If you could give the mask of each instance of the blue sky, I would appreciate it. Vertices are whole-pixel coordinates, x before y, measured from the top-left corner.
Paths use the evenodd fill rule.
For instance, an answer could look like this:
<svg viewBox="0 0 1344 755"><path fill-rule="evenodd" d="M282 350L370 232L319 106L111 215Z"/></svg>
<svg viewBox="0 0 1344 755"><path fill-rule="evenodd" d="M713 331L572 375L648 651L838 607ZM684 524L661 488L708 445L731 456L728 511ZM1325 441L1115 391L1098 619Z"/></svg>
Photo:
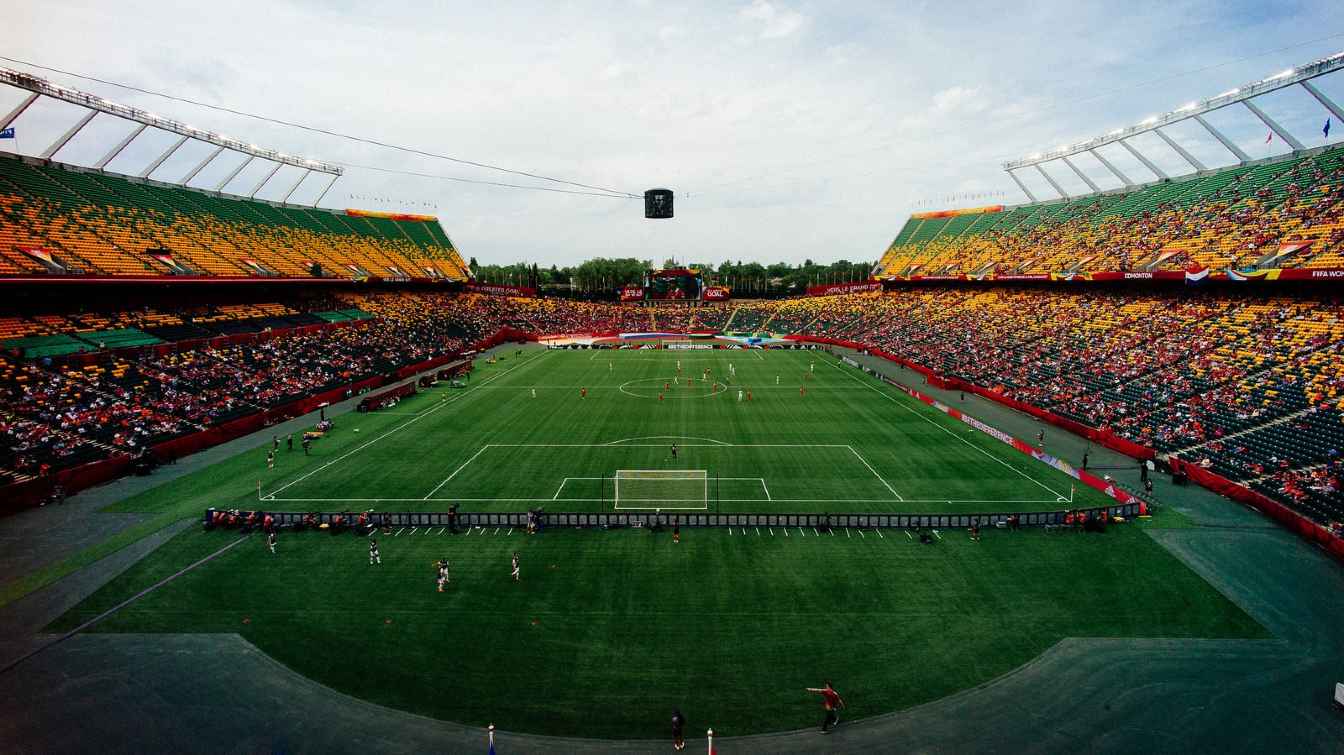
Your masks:
<svg viewBox="0 0 1344 755"><path fill-rule="evenodd" d="M633 192L664 185L679 192L677 219L645 222L637 201L497 189L351 168L326 197L323 206L436 213L463 252L486 262L532 261L563 264L596 255L719 260L874 259L913 210L1026 201L1000 168L1001 161L1097 135L1344 48L1344 14L1339 3L960 3L665 2L437 4L430 8L375 2L236 2L199 11L173 3L44 1L10 6L0 38L4 55L376 139ZM290 153L336 162L491 180L512 180L493 173L250 120L44 72L54 81ZM1314 147L1326 112L1297 88L1256 101ZM71 106L44 102L19 119L19 150L35 154L79 116ZM1228 108L1209 117L1256 158L1286 152L1244 108ZM131 126L102 116L57 157L68 162L90 164ZM1179 125L1169 132L1210 165L1231 160L1198 126ZM145 135L109 168L136 173L173 138ZM162 166L154 177L177 181L211 148L193 144ZM1180 159L1152 135L1136 140L1166 171L1185 172ZM1118 147L1105 154L1133 178L1151 175ZM192 183L211 186L237 163L221 159ZM298 177L285 168L262 196L276 199ZM1344 104L1344 78L1336 74L1317 83ZM261 175L253 165L229 187L246 192ZM1079 165L1106 188L1116 184L1096 163ZM293 197L312 202L323 184L311 179ZM1052 173L1071 192L1085 187L1062 167ZM0 90L0 111L22 99L15 90ZM1038 196L1050 195L1043 179L1024 176Z"/></svg>

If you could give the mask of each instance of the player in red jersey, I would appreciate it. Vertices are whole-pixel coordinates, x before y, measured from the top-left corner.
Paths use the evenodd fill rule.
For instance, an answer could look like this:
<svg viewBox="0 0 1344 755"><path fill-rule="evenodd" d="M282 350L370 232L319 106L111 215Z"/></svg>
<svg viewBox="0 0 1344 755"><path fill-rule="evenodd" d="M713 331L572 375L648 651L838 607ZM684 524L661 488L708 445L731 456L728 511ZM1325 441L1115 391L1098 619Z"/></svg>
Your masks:
<svg viewBox="0 0 1344 755"><path fill-rule="evenodd" d="M827 680L823 688L807 688L808 692L821 695L824 709L826 711L821 728L821 733L828 734L834 726L838 725L839 719L838 711L846 706L844 700L832 686L831 682Z"/></svg>
<svg viewBox="0 0 1344 755"><path fill-rule="evenodd" d="M581 390L581 398L586 398L587 392L587 391L586 387L582 387Z"/></svg>

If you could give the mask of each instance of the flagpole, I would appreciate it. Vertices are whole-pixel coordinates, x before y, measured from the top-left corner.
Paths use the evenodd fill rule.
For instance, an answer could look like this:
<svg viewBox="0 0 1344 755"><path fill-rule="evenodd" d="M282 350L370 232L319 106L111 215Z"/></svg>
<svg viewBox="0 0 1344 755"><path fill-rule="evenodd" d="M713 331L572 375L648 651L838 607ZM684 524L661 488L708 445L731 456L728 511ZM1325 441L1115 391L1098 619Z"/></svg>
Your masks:
<svg viewBox="0 0 1344 755"><path fill-rule="evenodd" d="M708 744L708 755L713 755L714 751L713 744L713 730L709 729L707 732Z"/></svg>

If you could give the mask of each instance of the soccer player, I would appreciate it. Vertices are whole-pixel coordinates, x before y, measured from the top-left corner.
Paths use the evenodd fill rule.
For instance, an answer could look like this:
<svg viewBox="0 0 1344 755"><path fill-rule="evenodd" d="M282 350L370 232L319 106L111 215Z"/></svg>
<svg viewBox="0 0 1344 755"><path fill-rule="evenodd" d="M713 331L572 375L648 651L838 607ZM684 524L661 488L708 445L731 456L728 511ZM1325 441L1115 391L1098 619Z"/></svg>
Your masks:
<svg viewBox="0 0 1344 755"><path fill-rule="evenodd" d="M294 448L294 442L293 435L291 432L287 437L287 451L292 452Z"/></svg>
<svg viewBox="0 0 1344 755"><path fill-rule="evenodd" d="M670 450L672 459L676 460L678 457L678 449L675 443L672 443Z"/></svg>
<svg viewBox="0 0 1344 755"><path fill-rule="evenodd" d="M845 702L832 686L831 682L827 680L823 688L807 688L808 692L822 695L823 708L826 711L821 728L821 733L826 734L830 733L831 729L839 723L838 711L845 707Z"/></svg>
<svg viewBox="0 0 1344 755"><path fill-rule="evenodd" d="M804 397L806 393L805 386L800 386L800 397Z"/></svg>
<svg viewBox="0 0 1344 755"><path fill-rule="evenodd" d="M274 469L275 457L275 452L276 451L272 450L267 452L267 469Z"/></svg>
<svg viewBox="0 0 1344 755"><path fill-rule="evenodd" d="M671 721L674 744L674 750L679 751L685 749L684 732L686 721L684 716L679 709L674 708Z"/></svg>
<svg viewBox="0 0 1344 755"><path fill-rule="evenodd" d="M273 435L273 451L278 451L280 444L278 439L278 435Z"/></svg>
<svg viewBox="0 0 1344 755"><path fill-rule="evenodd" d="M1043 429L1037 432L1037 437L1038 447L1043 448L1044 434L1045 434Z"/></svg>
<svg viewBox="0 0 1344 755"><path fill-rule="evenodd" d="M275 532L272 531L267 534L267 546L271 554L276 554L276 547L277 537Z"/></svg>
<svg viewBox="0 0 1344 755"><path fill-rule="evenodd" d="M737 393L737 398L738 402L744 401L744 391L740 388Z"/></svg>
<svg viewBox="0 0 1344 755"><path fill-rule="evenodd" d="M369 564L372 565L376 564L381 565L381 560L378 545L376 539L371 538L369 542Z"/></svg>
<svg viewBox="0 0 1344 755"><path fill-rule="evenodd" d="M780 375L777 374L776 379L776 384L779 385L781 380Z"/></svg>
<svg viewBox="0 0 1344 755"><path fill-rule="evenodd" d="M310 455L311 440L312 439L305 434L302 439L301 444L303 448L305 457L306 456Z"/></svg>
<svg viewBox="0 0 1344 755"><path fill-rule="evenodd" d="M681 365L681 361L678 359L676 362L676 368L678 373L680 373L682 368Z"/></svg>
<svg viewBox="0 0 1344 755"><path fill-rule="evenodd" d="M587 392L587 391L586 387L582 387L581 390L581 398L586 398Z"/></svg>
<svg viewBox="0 0 1344 755"><path fill-rule="evenodd" d="M445 591L445 587L449 580L448 563L447 559L441 559L435 563L437 571L437 591L441 593Z"/></svg>
<svg viewBox="0 0 1344 755"><path fill-rule="evenodd" d="M514 582L520 582L520 565L518 553L514 551L512 558L512 562L511 569L512 567L511 575Z"/></svg>
<svg viewBox="0 0 1344 755"><path fill-rule="evenodd" d="M535 399L537 397L535 387L531 388L531 398Z"/></svg>
<svg viewBox="0 0 1344 755"><path fill-rule="evenodd" d="M749 402L753 401L752 400L752 393L749 389L746 393L746 400Z"/></svg>

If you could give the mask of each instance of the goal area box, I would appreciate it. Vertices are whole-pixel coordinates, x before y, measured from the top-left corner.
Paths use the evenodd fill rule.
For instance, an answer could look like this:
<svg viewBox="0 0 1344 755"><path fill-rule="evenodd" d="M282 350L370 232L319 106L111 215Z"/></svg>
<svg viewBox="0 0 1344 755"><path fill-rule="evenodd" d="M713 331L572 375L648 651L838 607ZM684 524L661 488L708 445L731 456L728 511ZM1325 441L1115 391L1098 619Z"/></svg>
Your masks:
<svg viewBox="0 0 1344 755"><path fill-rule="evenodd" d="M614 488L614 509L619 510L708 510L709 487L707 470L617 470L613 476Z"/></svg>

